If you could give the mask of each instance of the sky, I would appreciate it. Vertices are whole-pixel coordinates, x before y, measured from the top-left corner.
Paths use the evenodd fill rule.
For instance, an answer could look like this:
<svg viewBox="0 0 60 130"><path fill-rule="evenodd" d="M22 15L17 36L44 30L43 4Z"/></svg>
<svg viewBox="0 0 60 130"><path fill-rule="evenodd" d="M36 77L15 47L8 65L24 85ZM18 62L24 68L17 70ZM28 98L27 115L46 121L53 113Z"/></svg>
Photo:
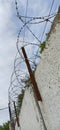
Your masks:
<svg viewBox="0 0 60 130"><path fill-rule="evenodd" d="M13 71L14 61L15 56L17 51L16 47L16 43L17 37L19 30L22 25L22 24L18 18L17 19L16 13L15 4L14 0L0 0L0 109L4 107L7 107L8 105L8 90L10 83L10 78ZM38 0L38 3L37 0L28 0L28 8L27 15L30 16L43 16L48 15L49 11L52 1L53 0ZM38 37L40 40L43 30L44 27L43 24L39 25L33 25L29 26ZM0 111L0 125L7 121L8 119L9 121L9 116L8 109L6 110ZM18 0L18 5L19 11L21 15L25 15L26 4L26 0ZM58 7L60 4L60 0L55 0L54 7L53 5L52 13L56 12ZM36 40L34 39L33 39L32 35L29 33L27 29L26 30L26 36L27 36L29 40ZM46 31L48 32L50 28L51 24L48 24L47 27ZM22 31L21 37L23 37L23 33Z"/></svg>

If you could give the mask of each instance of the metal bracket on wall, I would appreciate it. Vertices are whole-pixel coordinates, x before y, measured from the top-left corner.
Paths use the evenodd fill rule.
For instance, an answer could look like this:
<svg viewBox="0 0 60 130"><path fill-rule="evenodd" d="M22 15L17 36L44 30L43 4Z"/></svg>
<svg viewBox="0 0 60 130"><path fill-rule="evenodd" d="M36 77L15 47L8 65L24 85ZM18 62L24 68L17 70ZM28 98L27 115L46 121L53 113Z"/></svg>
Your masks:
<svg viewBox="0 0 60 130"><path fill-rule="evenodd" d="M12 116L11 112L10 103L8 104L9 112L10 120L10 124L11 130L15 130L15 124L13 120L12 121Z"/></svg>
<svg viewBox="0 0 60 130"><path fill-rule="evenodd" d="M9 112L10 120L11 122L11 112L10 103L8 103Z"/></svg>
<svg viewBox="0 0 60 130"><path fill-rule="evenodd" d="M17 123L18 127L20 127L19 120L17 113L15 102L12 103L14 103L14 107L16 118Z"/></svg>

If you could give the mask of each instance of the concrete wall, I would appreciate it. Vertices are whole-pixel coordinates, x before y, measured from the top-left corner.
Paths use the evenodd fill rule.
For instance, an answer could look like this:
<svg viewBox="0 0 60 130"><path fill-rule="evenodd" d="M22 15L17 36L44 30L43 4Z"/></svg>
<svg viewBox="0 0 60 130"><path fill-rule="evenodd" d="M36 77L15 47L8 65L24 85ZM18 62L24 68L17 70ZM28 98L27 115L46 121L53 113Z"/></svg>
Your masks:
<svg viewBox="0 0 60 130"><path fill-rule="evenodd" d="M47 126L48 130L60 130L60 13L59 16L56 17L54 22L53 23L52 28L50 32L49 37L46 44L46 48L42 54L41 56L41 60L38 66L36 71L36 75L35 75L39 90L42 96L43 102L44 103L41 103L42 108L42 112L44 111L46 112L42 114L45 114L45 120L47 120Z"/></svg>
<svg viewBox="0 0 60 130"><path fill-rule="evenodd" d="M39 103L42 113L47 129L48 130L60 130L60 14L58 15L57 15L53 23L51 30L49 34L49 37L46 43L46 47L41 56L41 59L36 71L35 76L38 86L40 92L42 97L43 102L41 103L40 101ZM26 89L22 105L21 112L19 116L19 121L21 126L21 130L44 130L43 123L39 112L37 107L33 92L31 87L27 89ZM17 125L16 128L15 130L17 130Z"/></svg>
<svg viewBox="0 0 60 130"><path fill-rule="evenodd" d="M43 125L43 121L42 123L41 116L39 114L36 103L34 96L34 94L32 88L31 87L27 89L26 89L23 101L21 111L19 117L19 119L21 130L40 130L41 127L41 130L44 130ZM17 123L15 129L16 130L17 130Z"/></svg>

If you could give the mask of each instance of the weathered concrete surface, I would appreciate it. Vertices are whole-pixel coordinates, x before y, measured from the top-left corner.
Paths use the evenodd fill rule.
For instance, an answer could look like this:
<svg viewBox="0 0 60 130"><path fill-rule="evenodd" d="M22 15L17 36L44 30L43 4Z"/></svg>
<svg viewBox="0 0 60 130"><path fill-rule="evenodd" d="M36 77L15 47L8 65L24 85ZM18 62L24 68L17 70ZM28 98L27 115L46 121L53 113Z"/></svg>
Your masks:
<svg viewBox="0 0 60 130"><path fill-rule="evenodd" d="M44 51L41 56L41 59L36 71L35 76L38 86L40 92L43 100L42 104L40 101L39 103L47 128L47 130L60 130L60 14L58 15L57 15L54 21L48 37L48 39L46 43L46 47ZM44 130L43 123L41 119L40 115L38 111L34 96L32 88L27 88L29 89L26 89L22 105L21 112L19 116L19 120L20 124L21 125L21 130ZM20 128L17 127L17 123L15 129L16 130L20 129Z"/></svg>
<svg viewBox="0 0 60 130"><path fill-rule="evenodd" d="M49 37L46 44L46 48L43 53L42 53L40 62L38 66L37 65L36 75L35 75L39 90L41 94L43 101L43 103L40 103L40 104L42 108L42 112L45 118L46 122L46 123L48 130L60 130L60 14L58 15L57 15L53 23L52 28L49 34Z"/></svg>
<svg viewBox="0 0 60 130"><path fill-rule="evenodd" d="M21 126L21 130L41 130L39 129L44 130L43 124L40 116L37 108L34 96L32 88L30 87L31 88L26 89L23 101L21 111L19 117L19 121ZM15 130L17 130L17 125L16 128Z"/></svg>

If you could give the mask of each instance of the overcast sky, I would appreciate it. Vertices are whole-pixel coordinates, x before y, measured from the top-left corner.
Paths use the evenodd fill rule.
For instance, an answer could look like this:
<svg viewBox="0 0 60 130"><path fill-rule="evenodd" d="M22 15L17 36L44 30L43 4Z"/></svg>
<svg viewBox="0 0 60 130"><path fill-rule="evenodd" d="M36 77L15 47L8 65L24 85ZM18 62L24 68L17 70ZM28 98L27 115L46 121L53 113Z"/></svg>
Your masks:
<svg viewBox="0 0 60 130"><path fill-rule="evenodd" d="M13 69L14 59L17 51L16 48L16 41L18 32L20 27L21 27L21 23L16 16L16 12L15 7L14 0L0 0L0 109L4 107L7 107L8 105L8 90L10 83L10 77L13 71ZM48 15L49 11L52 1L53 0L28 0L29 2L28 7L28 11L27 15L32 16L41 16ZM9 120L9 117L8 110L3 110L5 111L0 111L0 124L4 123L5 121ZM19 8L20 14L24 15L25 13L26 4L26 0L19 0L17 1L21 3L19 4L18 5ZM43 29L43 25L39 26L33 26L31 27L34 32L36 32L36 35L38 36L39 40L42 32L43 31L39 31ZM60 4L60 0L55 0L55 1L52 12L56 12L59 5ZM30 38L31 37L28 32L28 35L26 35ZM47 27L49 30L50 24Z"/></svg>

